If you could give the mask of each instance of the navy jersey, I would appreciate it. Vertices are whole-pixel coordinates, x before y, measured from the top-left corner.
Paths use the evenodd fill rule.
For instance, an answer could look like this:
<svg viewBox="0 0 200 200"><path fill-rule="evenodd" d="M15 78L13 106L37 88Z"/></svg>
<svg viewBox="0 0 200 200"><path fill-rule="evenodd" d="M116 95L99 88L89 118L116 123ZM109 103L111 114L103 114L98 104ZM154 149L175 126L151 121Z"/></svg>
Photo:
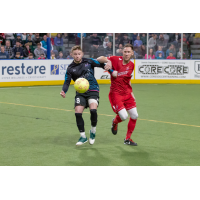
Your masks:
<svg viewBox="0 0 200 200"><path fill-rule="evenodd" d="M88 92L89 91L99 91L99 86L94 76L94 67L97 67L104 68L105 64L104 63L100 63L97 61L92 59L82 58L82 62L77 64L73 61L68 67L66 71L65 77L65 81L62 90L66 93L68 90L71 80L76 81L76 79L80 78L84 78L87 79L90 85Z"/></svg>

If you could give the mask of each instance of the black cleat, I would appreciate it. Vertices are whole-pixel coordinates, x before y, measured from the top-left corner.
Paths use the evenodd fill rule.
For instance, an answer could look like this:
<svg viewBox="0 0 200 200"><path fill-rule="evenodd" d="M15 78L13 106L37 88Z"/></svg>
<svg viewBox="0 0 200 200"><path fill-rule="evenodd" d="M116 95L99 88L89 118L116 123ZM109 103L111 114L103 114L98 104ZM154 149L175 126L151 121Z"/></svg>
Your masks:
<svg viewBox="0 0 200 200"><path fill-rule="evenodd" d="M124 138L124 144L128 145L137 146L137 143L136 143L131 139L130 138L126 140Z"/></svg>
<svg viewBox="0 0 200 200"><path fill-rule="evenodd" d="M113 117L112 123L111 130L114 135L116 135L117 134L118 124L116 124L114 123L114 119Z"/></svg>

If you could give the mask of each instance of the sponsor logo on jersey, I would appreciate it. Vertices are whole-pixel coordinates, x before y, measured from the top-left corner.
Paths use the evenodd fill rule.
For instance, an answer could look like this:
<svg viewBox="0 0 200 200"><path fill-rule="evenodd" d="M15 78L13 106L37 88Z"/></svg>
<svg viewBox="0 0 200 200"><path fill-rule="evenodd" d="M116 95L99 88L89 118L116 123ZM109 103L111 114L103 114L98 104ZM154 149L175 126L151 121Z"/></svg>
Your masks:
<svg viewBox="0 0 200 200"><path fill-rule="evenodd" d="M123 71L125 72L119 72L118 75L119 76L125 75L129 72L127 71Z"/></svg>
<svg viewBox="0 0 200 200"><path fill-rule="evenodd" d="M119 60L122 60L120 57Z"/></svg>
<svg viewBox="0 0 200 200"><path fill-rule="evenodd" d="M51 71L50 70L51 74L52 75L59 75L59 65L51 65L51 69L50 67Z"/></svg>
<svg viewBox="0 0 200 200"><path fill-rule="evenodd" d="M85 66L86 67L90 64L86 63Z"/></svg>

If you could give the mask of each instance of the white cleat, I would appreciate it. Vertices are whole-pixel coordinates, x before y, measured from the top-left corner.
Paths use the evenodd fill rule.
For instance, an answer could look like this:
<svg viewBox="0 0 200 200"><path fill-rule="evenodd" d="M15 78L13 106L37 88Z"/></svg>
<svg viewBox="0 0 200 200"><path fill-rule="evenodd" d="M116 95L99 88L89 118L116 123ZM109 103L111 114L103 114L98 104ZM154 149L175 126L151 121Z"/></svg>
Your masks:
<svg viewBox="0 0 200 200"><path fill-rule="evenodd" d="M95 140L95 138L96 134L92 133L90 129L90 134L89 143L90 145L94 144Z"/></svg>

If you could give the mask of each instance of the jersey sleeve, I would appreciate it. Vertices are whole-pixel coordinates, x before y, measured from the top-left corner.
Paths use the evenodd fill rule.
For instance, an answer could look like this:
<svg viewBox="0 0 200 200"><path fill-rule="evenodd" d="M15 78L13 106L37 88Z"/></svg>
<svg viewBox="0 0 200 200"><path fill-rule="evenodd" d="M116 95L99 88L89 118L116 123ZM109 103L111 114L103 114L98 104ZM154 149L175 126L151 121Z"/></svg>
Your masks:
<svg viewBox="0 0 200 200"><path fill-rule="evenodd" d="M94 68L95 67L103 68L104 69L105 64L103 63L98 62L97 60L91 59L90 58L91 62L91 66Z"/></svg>
<svg viewBox="0 0 200 200"><path fill-rule="evenodd" d="M118 56L111 56L106 58L112 62L112 68L113 70L117 70L117 65L120 57Z"/></svg>
<svg viewBox="0 0 200 200"><path fill-rule="evenodd" d="M65 82L64 82L62 90L66 93L68 90L71 80L72 76L68 69L66 71L65 78Z"/></svg>

